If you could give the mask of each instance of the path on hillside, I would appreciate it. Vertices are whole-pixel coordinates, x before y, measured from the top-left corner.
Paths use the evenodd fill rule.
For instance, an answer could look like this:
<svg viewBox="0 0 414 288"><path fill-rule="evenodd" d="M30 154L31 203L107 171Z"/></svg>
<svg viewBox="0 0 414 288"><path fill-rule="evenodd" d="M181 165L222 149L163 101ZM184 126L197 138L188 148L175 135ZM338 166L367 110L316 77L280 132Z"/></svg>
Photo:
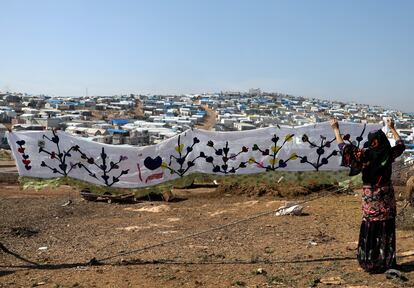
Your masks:
<svg viewBox="0 0 414 288"><path fill-rule="evenodd" d="M207 113L204 120L202 124L194 126L199 129L210 130L215 126L217 118L217 114L214 110L210 108L206 105L202 105L206 112Z"/></svg>

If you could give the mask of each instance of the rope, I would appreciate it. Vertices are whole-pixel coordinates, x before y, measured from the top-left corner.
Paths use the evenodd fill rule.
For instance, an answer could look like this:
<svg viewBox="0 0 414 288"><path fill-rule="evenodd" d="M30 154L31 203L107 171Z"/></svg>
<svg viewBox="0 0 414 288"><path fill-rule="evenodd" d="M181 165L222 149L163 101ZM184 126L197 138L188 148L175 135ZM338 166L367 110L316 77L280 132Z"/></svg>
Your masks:
<svg viewBox="0 0 414 288"><path fill-rule="evenodd" d="M262 212L243 219L236 220L228 223L197 232L182 236L166 241L162 242L136 249L128 251L122 252L100 259L92 258L89 262L90 265L99 265L104 263L102 262L109 260L122 256L138 253L158 247L164 246L173 243L178 242L185 239L198 237L198 236L222 229L242 223L246 222L265 216L275 213L284 208L280 207L279 209ZM351 187L342 187L335 190L328 189L321 195L305 200L298 202L297 205L304 204L327 196L331 193L335 193L348 190ZM414 163L411 163L394 171L398 171L414 166ZM407 205L399 212L397 216L403 212ZM314 191L319 193L322 190Z"/></svg>
<svg viewBox="0 0 414 288"><path fill-rule="evenodd" d="M282 207L275 210L267 211L261 213L255 214L249 217L231 222L205 230L193 233L162 242L140 248L115 254L98 260L94 258L95 259L90 260L94 263L100 263L117 257L122 256L138 253L158 247L164 246L168 244L180 241L186 239L190 238L194 238L204 234L219 230L242 223L249 221L281 211ZM315 197L297 203L298 205L303 204L325 197L331 193L335 193L348 190L351 187L342 187L333 191L329 189L324 193ZM401 168L395 171L398 171L414 166L414 162ZM407 206L406 204L400 211L397 216L401 214ZM320 190L315 192L320 192Z"/></svg>
<svg viewBox="0 0 414 288"><path fill-rule="evenodd" d="M147 246L140 248L128 251L122 252L100 259L92 259L91 261L94 263L100 263L117 257L122 256L138 253L158 247L159 247L186 239L190 238L194 238L204 234L219 230L242 223L250 221L254 219L278 212L282 209L282 207L275 210L267 211L256 214L246 218L233 221L223 225L218 226L205 230L197 232L182 236L166 241ZM298 205L310 202L327 196L329 191L330 192L334 193L338 192L343 191L348 189L348 187L344 187L334 190L328 190L323 194L297 203Z"/></svg>

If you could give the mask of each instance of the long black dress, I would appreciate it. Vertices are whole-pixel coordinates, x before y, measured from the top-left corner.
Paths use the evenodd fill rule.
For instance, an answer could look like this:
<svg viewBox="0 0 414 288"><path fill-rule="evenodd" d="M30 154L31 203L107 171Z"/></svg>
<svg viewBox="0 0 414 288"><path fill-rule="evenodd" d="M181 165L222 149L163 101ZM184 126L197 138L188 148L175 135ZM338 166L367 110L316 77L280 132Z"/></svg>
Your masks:
<svg viewBox="0 0 414 288"><path fill-rule="evenodd" d="M363 186L362 193L362 210L363 214L359 237L357 258L360 265L364 270L370 273L382 273L391 268L396 266L396 242L395 227L396 205L393 186L391 181L392 163L405 149L405 145L401 140L397 141L395 146L391 147L384 133L380 130L375 133L370 134L369 139L366 146L370 147L374 137L380 141L380 145L374 149L369 148L365 149L359 149L351 144L339 145L342 155L342 165L350 167L351 171L350 175L355 175L362 171Z"/></svg>

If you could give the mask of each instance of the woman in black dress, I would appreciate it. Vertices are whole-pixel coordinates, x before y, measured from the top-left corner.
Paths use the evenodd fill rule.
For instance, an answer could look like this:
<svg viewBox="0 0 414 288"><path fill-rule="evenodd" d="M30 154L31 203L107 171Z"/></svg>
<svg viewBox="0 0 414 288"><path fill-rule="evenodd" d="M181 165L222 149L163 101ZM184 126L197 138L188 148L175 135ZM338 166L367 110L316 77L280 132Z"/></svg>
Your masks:
<svg viewBox="0 0 414 288"><path fill-rule="evenodd" d="M334 131L338 145L342 153L342 165L350 168L350 176L362 173L363 186L362 193L362 221L360 229L358 248L358 260L361 267L366 271L372 273L382 273L391 268L395 268L396 264L396 242L395 227L396 205L393 186L391 181L392 167L392 162L403 153L406 147L395 129L393 120L389 120L387 124L397 144L392 148L383 130L379 130L368 135L368 140L364 145L363 150L351 144L345 144L340 133L339 125L336 119L332 119L331 124Z"/></svg>

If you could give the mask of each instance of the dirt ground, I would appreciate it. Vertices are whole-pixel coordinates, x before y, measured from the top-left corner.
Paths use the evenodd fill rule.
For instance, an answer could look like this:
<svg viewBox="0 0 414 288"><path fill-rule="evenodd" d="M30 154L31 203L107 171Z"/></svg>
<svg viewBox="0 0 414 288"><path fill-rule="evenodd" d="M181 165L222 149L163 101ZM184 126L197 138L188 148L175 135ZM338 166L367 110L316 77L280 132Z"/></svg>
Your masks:
<svg viewBox="0 0 414 288"><path fill-rule="evenodd" d="M327 281L335 282L330 287L414 287L414 230L397 230L398 261L408 281L404 282L398 279L388 280L383 274L371 275L361 271L356 260L356 245L360 221L360 197L347 194L333 194L304 203L305 216L276 216L272 213L207 233L147 249L143 248L249 217L267 211L273 211L285 203L286 199L266 195L261 197L236 194L212 189L178 190L173 192L182 199L176 202L145 202L133 204L110 204L103 202L88 202L79 197L79 192L69 186L40 191L27 190L23 191L16 185L2 185L0 193L0 242L3 246L0 255L0 287L237 287L328 287ZM313 199L318 195L314 194L304 196L299 193L296 201Z"/></svg>

